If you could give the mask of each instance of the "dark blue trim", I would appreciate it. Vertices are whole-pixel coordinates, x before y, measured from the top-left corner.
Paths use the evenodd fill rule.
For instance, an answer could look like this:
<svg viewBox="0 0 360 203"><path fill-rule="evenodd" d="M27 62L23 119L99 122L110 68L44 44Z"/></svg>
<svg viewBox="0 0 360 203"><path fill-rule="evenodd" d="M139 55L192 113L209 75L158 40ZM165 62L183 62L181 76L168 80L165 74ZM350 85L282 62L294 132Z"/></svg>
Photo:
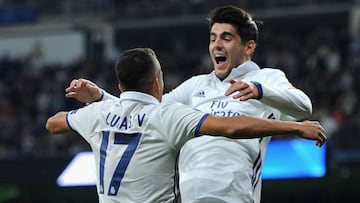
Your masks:
<svg viewBox="0 0 360 203"><path fill-rule="evenodd" d="M198 123L197 127L196 125L195 133L195 137L199 135L200 128L205 119L210 115L208 114L204 114L204 115L200 120Z"/></svg>
<svg viewBox="0 0 360 203"><path fill-rule="evenodd" d="M254 187L255 183L255 182L257 178L258 170L259 170L261 165L262 165L261 162L262 162L261 159L261 150L260 150L258 155L255 161L253 166L253 170L252 183L254 188L252 189L256 188Z"/></svg>
<svg viewBox="0 0 360 203"><path fill-rule="evenodd" d="M74 128L73 129L71 125L70 124L68 116L69 118L69 114L77 113L75 112L78 110L73 110L68 112L67 112L66 116L66 120L67 124L70 129L71 130L76 133L79 134Z"/></svg>
<svg viewBox="0 0 360 203"><path fill-rule="evenodd" d="M105 94L103 90L101 90L101 97L93 102L97 102L102 101L103 97L104 99L104 94Z"/></svg>
<svg viewBox="0 0 360 203"><path fill-rule="evenodd" d="M263 96L263 89L261 83L254 81L250 81L257 87L258 91L258 95L259 94L257 98L255 99L261 99Z"/></svg>
<svg viewBox="0 0 360 203"><path fill-rule="evenodd" d="M262 158L261 143L263 140L263 138L260 138L259 141L260 148L259 149L259 153L257 157L253 166L253 174L252 179L253 191L255 191L255 189L260 179L262 171Z"/></svg>

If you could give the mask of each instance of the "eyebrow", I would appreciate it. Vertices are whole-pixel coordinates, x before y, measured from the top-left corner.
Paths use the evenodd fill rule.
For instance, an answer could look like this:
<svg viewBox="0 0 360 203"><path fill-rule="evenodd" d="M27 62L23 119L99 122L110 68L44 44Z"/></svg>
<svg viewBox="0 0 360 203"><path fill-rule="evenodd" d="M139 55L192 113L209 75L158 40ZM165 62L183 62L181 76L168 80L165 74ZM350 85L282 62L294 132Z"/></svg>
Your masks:
<svg viewBox="0 0 360 203"><path fill-rule="evenodd" d="M225 31L221 33L220 32L220 36L224 36L229 35L234 37L234 34L228 31ZM216 37L217 34L213 32L210 32L210 36L214 36L215 35Z"/></svg>

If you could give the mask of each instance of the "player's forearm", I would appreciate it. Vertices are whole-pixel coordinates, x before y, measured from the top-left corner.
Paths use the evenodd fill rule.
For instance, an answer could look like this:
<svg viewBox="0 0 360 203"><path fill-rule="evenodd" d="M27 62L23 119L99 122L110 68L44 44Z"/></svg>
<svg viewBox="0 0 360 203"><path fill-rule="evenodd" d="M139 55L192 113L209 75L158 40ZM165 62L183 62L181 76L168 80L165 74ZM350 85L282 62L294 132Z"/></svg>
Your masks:
<svg viewBox="0 0 360 203"><path fill-rule="evenodd" d="M239 117L234 126L233 132L230 133L230 136L237 138L258 138L267 136L290 135L288 134L298 135L300 134L299 127L299 123L293 122L288 122L269 119L260 119L253 117L243 116L245 117Z"/></svg>
<svg viewBox="0 0 360 203"><path fill-rule="evenodd" d="M284 121L269 119L262 119L254 117L247 116L225 117L208 116L203 122L200 128L200 134L205 134L217 136L225 136L231 138L240 139L257 138L269 136L292 135L296 135L302 138L313 140L316 140L316 145L321 147L326 140L326 136L323 128L318 121L308 121L298 122L288 121Z"/></svg>
<svg viewBox="0 0 360 203"><path fill-rule="evenodd" d="M239 139L258 138L273 135L281 135L290 134L299 135L299 123L295 122L290 122L280 121L269 119L262 119L248 116L228 117L220 117L210 116L205 119L200 129L200 134L222 135L227 137Z"/></svg>

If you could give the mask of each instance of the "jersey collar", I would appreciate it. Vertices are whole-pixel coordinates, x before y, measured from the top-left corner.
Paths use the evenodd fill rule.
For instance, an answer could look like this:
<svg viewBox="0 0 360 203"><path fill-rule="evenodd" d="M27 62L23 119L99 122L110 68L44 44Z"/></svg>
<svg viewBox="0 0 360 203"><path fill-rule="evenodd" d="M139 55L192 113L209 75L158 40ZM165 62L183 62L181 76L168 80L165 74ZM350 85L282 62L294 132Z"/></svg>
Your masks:
<svg viewBox="0 0 360 203"><path fill-rule="evenodd" d="M120 94L120 101L127 100L131 100L138 101L142 103L153 104L158 104L160 103L156 98L151 95L144 93L133 91L126 91Z"/></svg>
<svg viewBox="0 0 360 203"><path fill-rule="evenodd" d="M243 76L248 73L252 71L260 70L260 68L255 62L251 61L247 61L241 64L237 67L232 69L232 70L228 76L224 79L224 82L228 82L231 79L238 78Z"/></svg>

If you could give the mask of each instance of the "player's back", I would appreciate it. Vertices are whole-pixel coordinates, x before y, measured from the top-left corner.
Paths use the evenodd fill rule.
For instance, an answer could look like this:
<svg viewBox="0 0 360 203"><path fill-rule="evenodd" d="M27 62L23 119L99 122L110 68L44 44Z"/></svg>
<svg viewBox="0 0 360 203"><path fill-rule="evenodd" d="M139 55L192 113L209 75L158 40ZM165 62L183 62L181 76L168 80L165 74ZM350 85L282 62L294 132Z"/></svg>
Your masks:
<svg viewBox="0 0 360 203"><path fill-rule="evenodd" d="M171 202L175 199L174 188L174 171L176 156L180 148L186 141L194 136L196 127L204 114L183 105L175 104L164 105L159 103L155 98L145 94L130 92L126 92L121 95L119 102L109 101L100 102L89 106L69 114L68 118L70 126L81 134L90 144L95 155L95 161L97 169L98 181L97 185L100 201L105 202Z"/></svg>

